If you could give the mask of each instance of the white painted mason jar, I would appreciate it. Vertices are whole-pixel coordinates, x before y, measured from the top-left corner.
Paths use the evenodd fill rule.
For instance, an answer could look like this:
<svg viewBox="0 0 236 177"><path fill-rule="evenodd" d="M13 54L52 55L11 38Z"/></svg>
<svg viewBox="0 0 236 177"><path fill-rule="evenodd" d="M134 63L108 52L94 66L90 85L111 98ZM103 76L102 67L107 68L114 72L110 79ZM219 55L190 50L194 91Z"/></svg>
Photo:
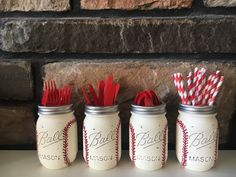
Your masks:
<svg viewBox="0 0 236 177"><path fill-rule="evenodd" d="M106 170L115 167L118 163L120 159L121 155L121 126L120 119L118 115L118 106L116 105L114 106L101 107L87 106L85 108L85 114L86 116L84 120L83 129L83 154L85 161L91 169L100 170Z"/></svg>
<svg viewBox="0 0 236 177"><path fill-rule="evenodd" d="M165 164L167 160L168 154L168 125L167 120L165 116L166 112L165 108L166 104L160 104L162 105L152 107L148 107L133 105L131 105L131 113L132 115L130 119L129 130L129 152L130 158L133 164L137 167L144 170L156 170L162 168Z"/></svg>
<svg viewBox="0 0 236 177"><path fill-rule="evenodd" d="M214 166L216 161L218 157L218 123L216 117L216 108L213 106L196 106L184 105L180 104L179 109L179 115L177 119L176 126L176 153L178 160L182 166L188 169L196 171L206 171L210 169Z"/></svg>
<svg viewBox="0 0 236 177"><path fill-rule="evenodd" d="M72 109L72 105L65 105L67 106L50 107L38 106L38 113L39 117L37 121L36 127L36 131L37 147L38 157L40 161L43 166L49 169L58 169L63 168L68 166L75 160L77 153L78 149L77 128L77 122Z"/></svg>

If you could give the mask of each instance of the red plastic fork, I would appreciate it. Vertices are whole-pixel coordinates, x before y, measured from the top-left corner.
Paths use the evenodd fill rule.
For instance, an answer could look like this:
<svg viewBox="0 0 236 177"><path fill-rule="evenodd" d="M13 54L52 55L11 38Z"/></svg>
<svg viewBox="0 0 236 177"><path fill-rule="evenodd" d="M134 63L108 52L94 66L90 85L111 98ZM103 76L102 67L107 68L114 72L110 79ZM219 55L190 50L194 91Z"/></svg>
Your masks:
<svg viewBox="0 0 236 177"><path fill-rule="evenodd" d="M98 96L97 96L95 91L92 85L90 84L88 84L89 88L89 90L93 98L94 103L97 107L99 105L99 101Z"/></svg>
<svg viewBox="0 0 236 177"><path fill-rule="evenodd" d="M120 83L116 84L115 90L115 94L113 102L115 104L117 100L117 98L120 88L120 84L118 84Z"/></svg>
<svg viewBox="0 0 236 177"><path fill-rule="evenodd" d="M99 98L99 106L103 106L104 104L104 91L105 83L102 79L99 83L98 100Z"/></svg>
<svg viewBox="0 0 236 177"><path fill-rule="evenodd" d="M62 87L60 90L57 89L56 82L51 80L44 82L44 91L42 101L42 105L45 106L56 106L72 104L71 103L72 88L69 85L67 86Z"/></svg>
<svg viewBox="0 0 236 177"><path fill-rule="evenodd" d="M59 90L57 89L55 81L50 80L49 82L48 80L49 93L50 97L48 98L50 98L49 103L50 106L55 106L59 105Z"/></svg>
<svg viewBox="0 0 236 177"><path fill-rule="evenodd" d="M60 96L59 101L60 99L59 104L60 105L66 105L71 104L71 103L72 88L71 87L67 85L67 86L62 87L60 90L60 94L59 98Z"/></svg>
<svg viewBox="0 0 236 177"><path fill-rule="evenodd" d="M86 91L85 87L82 87L82 91L86 102L88 106L89 105L92 105L92 103Z"/></svg>
<svg viewBox="0 0 236 177"><path fill-rule="evenodd" d="M44 87L43 96L41 104L44 106L46 106L48 101L49 93L48 86L47 88L47 83L45 80L44 85Z"/></svg>
<svg viewBox="0 0 236 177"><path fill-rule="evenodd" d="M88 94L86 91L85 87L82 87L82 91L86 102L88 105L101 106L111 106L115 104L117 99L118 94L120 89L120 84L116 84L114 83L112 74L110 75L109 76L105 83L102 79L99 83L98 90L98 96L96 93L92 85L90 84L88 84L89 90L92 97L92 100L90 99Z"/></svg>
<svg viewBox="0 0 236 177"><path fill-rule="evenodd" d="M65 96L66 103L65 104L67 105L71 103L71 102L72 88L70 86L66 86L66 98Z"/></svg>

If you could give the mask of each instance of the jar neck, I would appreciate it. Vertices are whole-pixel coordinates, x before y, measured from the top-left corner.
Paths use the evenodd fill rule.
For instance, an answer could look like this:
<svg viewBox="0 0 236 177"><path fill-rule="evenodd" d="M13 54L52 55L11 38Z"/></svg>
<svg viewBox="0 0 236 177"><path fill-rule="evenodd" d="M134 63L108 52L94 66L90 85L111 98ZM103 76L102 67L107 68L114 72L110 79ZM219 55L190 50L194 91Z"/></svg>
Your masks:
<svg viewBox="0 0 236 177"><path fill-rule="evenodd" d="M182 113L194 114L199 115L215 115L216 113L216 107L214 106L196 106L188 105L180 104L179 107L179 112Z"/></svg>
<svg viewBox="0 0 236 177"><path fill-rule="evenodd" d="M188 117L191 119L192 118L200 118L201 116L201 118L216 117L217 114L215 113L209 114L199 113L193 112L195 113L180 111L181 110L178 111L180 116L183 117L181 116Z"/></svg>
<svg viewBox="0 0 236 177"><path fill-rule="evenodd" d="M38 106L38 114L41 115L49 116L58 115L69 114L73 114L72 103L71 105L55 106L54 107L48 106Z"/></svg>
<svg viewBox="0 0 236 177"><path fill-rule="evenodd" d="M139 118L153 118L157 119L165 117L166 112L165 112L161 114L142 114L131 112L132 116L132 117Z"/></svg>
<svg viewBox="0 0 236 177"><path fill-rule="evenodd" d="M53 118L58 119L69 118L74 117L74 116L73 112L68 112L70 113L66 113L60 114L62 113L58 114L42 114L38 113L38 116L42 118L51 119L49 118L55 119Z"/></svg>
<svg viewBox="0 0 236 177"><path fill-rule="evenodd" d="M157 115L161 115L166 113L166 104L163 103L163 104L156 106L150 107L140 106L132 104L131 107L131 112L132 114L141 115L149 116L150 114L150 116Z"/></svg>
<svg viewBox="0 0 236 177"><path fill-rule="evenodd" d="M118 114L118 105L110 106L90 106L86 105L85 108L85 114L88 115L99 115L97 116L107 115Z"/></svg>

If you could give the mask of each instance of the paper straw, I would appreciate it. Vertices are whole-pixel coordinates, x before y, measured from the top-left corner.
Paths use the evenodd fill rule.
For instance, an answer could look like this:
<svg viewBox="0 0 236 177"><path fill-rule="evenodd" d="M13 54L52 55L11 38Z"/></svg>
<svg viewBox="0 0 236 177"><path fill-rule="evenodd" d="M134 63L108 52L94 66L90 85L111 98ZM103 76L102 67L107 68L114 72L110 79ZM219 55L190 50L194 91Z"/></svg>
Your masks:
<svg viewBox="0 0 236 177"><path fill-rule="evenodd" d="M217 96L219 92L224 80L224 76L221 76L219 81L217 85L211 98L209 99L208 104L210 106L212 106L215 102Z"/></svg>
<svg viewBox="0 0 236 177"><path fill-rule="evenodd" d="M188 93L188 99L191 105L191 103L193 95L193 87L192 76L192 72L189 72L189 75L187 77Z"/></svg>
<svg viewBox="0 0 236 177"><path fill-rule="evenodd" d="M208 77L207 83L203 91L203 98L201 103L202 105L206 105L207 104L207 100L209 96L209 93L208 88L209 88L211 84L211 80L213 76L213 74L209 74L211 75Z"/></svg>

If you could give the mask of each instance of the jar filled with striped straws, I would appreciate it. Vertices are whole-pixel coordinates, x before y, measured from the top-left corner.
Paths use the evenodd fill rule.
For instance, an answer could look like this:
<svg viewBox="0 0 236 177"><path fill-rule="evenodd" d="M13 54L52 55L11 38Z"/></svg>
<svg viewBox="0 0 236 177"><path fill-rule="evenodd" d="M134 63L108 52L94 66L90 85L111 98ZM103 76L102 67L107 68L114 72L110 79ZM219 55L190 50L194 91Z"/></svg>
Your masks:
<svg viewBox="0 0 236 177"><path fill-rule="evenodd" d="M184 78L182 73L175 73L173 76L174 83L177 91L182 102L179 105L179 115L176 122L176 151L177 157L182 166L188 169L198 171L205 171L210 169L214 166L217 159L218 151L218 135L219 137L218 123L216 117L216 107L215 105L216 99L224 80L224 76L220 76L220 71L216 71L216 73L211 73L207 78L207 73L205 68L200 68L202 69L195 68L194 73L190 72L186 78L186 82L184 82Z"/></svg>
<svg viewBox="0 0 236 177"><path fill-rule="evenodd" d="M196 171L206 171L210 169L214 166L217 159L218 151L218 123L216 117L216 111L214 106L196 106L186 105L180 104L179 109L179 115L176 122L176 152L177 158L180 163L184 168Z"/></svg>

